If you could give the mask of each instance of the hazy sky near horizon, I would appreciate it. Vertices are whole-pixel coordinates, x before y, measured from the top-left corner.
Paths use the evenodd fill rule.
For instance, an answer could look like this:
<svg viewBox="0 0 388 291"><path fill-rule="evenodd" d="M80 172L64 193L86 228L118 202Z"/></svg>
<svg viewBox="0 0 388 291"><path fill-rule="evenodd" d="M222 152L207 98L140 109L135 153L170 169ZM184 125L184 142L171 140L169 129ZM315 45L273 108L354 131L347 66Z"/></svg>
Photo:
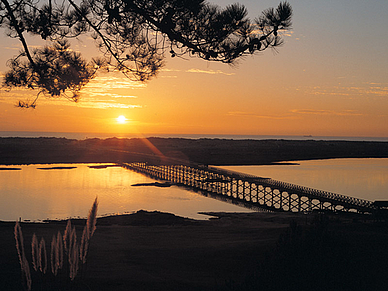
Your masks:
<svg viewBox="0 0 388 291"><path fill-rule="evenodd" d="M167 57L165 67L158 77L145 84L135 83L116 73L101 75L88 84L82 93L80 102L75 104L65 99L52 99L40 98L36 110L22 110L14 106L19 99L33 99L37 92L22 90L0 91L0 131L99 132L103 133L176 134L291 135L344 136L361 136L388 137L388 0L325 0L295 0L290 2L294 11L292 30L284 36L285 44L275 52L270 50L244 58L234 67L188 57L184 59ZM237 2L247 6L251 19L257 17L265 8L277 6L280 1L265 1L249 0L235 1L218 0L209 2L223 6ZM7 60L15 55L20 48L18 41L9 39L2 30L0 40L0 72L5 73ZM96 55L98 51L90 49L90 41L85 40L75 43L74 49ZM116 118L123 114L128 120L124 123L117 123ZM38 40L28 38L29 44L38 45Z"/></svg>

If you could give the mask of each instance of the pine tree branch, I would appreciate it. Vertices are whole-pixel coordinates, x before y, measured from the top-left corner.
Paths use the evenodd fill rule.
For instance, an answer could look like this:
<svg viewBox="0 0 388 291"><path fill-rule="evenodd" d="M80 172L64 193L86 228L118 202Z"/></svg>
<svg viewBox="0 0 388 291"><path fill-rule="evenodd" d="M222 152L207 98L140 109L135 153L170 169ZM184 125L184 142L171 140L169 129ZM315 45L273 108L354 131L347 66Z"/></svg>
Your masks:
<svg viewBox="0 0 388 291"><path fill-rule="evenodd" d="M26 56L32 65L33 66L35 67L36 66L28 47L27 43L24 37L23 32L20 27L17 20L16 19L12 9L8 1L6 0L1 0L3 4L4 4L6 8L8 13L8 17L11 23L11 26L15 29L22 44L24 50L26 54Z"/></svg>

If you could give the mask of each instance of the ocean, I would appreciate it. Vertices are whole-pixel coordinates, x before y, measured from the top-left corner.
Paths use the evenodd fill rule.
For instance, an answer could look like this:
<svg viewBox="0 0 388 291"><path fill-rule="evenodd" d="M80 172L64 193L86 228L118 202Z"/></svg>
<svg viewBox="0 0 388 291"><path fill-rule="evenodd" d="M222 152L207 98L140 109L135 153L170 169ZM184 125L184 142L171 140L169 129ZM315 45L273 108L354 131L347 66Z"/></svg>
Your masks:
<svg viewBox="0 0 388 291"><path fill-rule="evenodd" d="M158 137L165 138L180 138L199 139L203 138L214 139L228 139L241 140L245 139L258 140L274 139L293 140L335 140L358 141L377 141L386 142L388 141L388 137L364 137L342 136L322 136L300 135L249 135L215 134L146 134L142 135L138 134L123 134L101 133L70 132L58 132L12 131L0 131L0 137L27 137L31 138L44 137L49 137L73 139L81 140L91 138L98 138L103 139L115 137L120 138Z"/></svg>

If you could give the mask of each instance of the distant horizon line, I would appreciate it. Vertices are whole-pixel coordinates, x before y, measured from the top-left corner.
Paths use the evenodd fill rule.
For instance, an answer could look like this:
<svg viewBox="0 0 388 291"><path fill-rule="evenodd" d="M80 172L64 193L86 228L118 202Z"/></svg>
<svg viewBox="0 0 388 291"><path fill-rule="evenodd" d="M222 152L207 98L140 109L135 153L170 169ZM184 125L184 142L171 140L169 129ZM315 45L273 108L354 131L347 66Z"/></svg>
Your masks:
<svg viewBox="0 0 388 291"><path fill-rule="evenodd" d="M308 134L292 135L281 135L239 134L173 134L149 133L145 134L129 133L104 133L82 132L62 132L40 131L0 131L0 137L46 137L65 138L83 140L81 139L100 138L142 138L140 137L148 138L152 137L171 138L187 138L198 139L203 138L236 139L287 139L294 140L298 139L305 140L340 140L363 141L388 141L388 137L364 136L321 136Z"/></svg>

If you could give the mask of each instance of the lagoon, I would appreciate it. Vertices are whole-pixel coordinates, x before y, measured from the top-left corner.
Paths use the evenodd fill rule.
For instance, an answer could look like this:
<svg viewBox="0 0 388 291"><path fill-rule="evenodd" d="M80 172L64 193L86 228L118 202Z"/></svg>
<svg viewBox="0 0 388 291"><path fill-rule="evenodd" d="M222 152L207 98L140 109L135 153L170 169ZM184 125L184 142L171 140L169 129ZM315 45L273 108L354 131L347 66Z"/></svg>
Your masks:
<svg viewBox="0 0 388 291"><path fill-rule="evenodd" d="M53 165L39 165L1 166L0 177L0 220L10 221L19 219L37 221L47 219L65 219L71 217L86 217L96 195L99 201L99 215L121 214L130 213L141 210L170 212L180 216L198 219L208 219L206 215L198 214L198 212L224 211L229 212L251 212L251 210L217 200L205 197L199 194L175 186L163 188L147 186L143 187L132 186L133 184L154 182L154 180L138 173L133 172L120 167L90 168L91 164L57 164ZM17 167L21 170L10 170Z"/></svg>
<svg viewBox="0 0 388 291"><path fill-rule="evenodd" d="M1 201L0 210L0 220L16 220L20 218L24 220L65 219L71 217L86 217L91 204L97 195L99 202L99 215L121 214L130 213L141 210L170 212L180 216L198 219L205 219L209 217L197 212L251 212L252 210L236 205L213 199L191 191L175 186L162 188L158 187L146 186L135 187L134 184L152 183L154 180L145 176L120 167L103 167L93 168L89 167L103 164L57 164L47 165L0 166L0 197ZM255 166L225 166L221 168L273 179L372 201L377 200L388 200L388 159L330 159L326 160L295 161L290 164L286 164Z"/></svg>

